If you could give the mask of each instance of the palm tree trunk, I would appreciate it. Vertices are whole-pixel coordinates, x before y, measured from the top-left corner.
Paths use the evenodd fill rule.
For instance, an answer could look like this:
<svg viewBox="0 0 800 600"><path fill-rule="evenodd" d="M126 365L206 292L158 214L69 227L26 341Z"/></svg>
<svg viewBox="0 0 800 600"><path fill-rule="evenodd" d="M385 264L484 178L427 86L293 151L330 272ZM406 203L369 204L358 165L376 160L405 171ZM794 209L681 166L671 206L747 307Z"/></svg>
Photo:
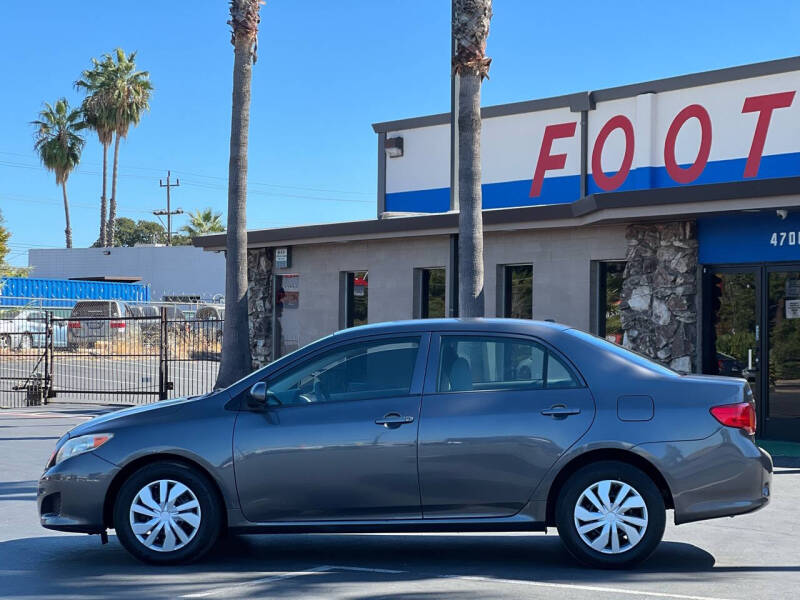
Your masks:
<svg viewBox="0 0 800 600"><path fill-rule="evenodd" d="M481 134L480 96L482 79L487 76L491 60L485 56L486 43L492 12L492 0L453 0L452 11L452 25L453 73L458 82L458 116L457 120L458 148L457 180L459 209L458 284L459 317L484 317L484 276L480 144Z"/></svg>
<svg viewBox="0 0 800 600"><path fill-rule="evenodd" d="M106 227L107 203L107 169L108 143L103 143L102 191L101 199L100 232L99 242L101 247L107 246L107 231Z"/></svg>
<svg viewBox="0 0 800 600"><path fill-rule="evenodd" d="M229 170L227 245L226 258L226 281L225 316L220 367L215 387L219 388L228 386L251 371L251 357L249 334L247 291L248 280L247 273L246 193L248 163L247 159L252 67L251 45L243 36L235 39Z"/></svg>
<svg viewBox="0 0 800 600"><path fill-rule="evenodd" d="M120 137L117 132L115 139L112 173L112 185L108 216L106 236L107 242L107 246L114 246L114 230L116 215L117 198L116 193L118 170L118 160L120 141Z"/></svg>
<svg viewBox="0 0 800 600"><path fill-rule="evenodd" d="M63 202L64 202L65 220L65 234L66 248L72 248L72 235L69 206L66 185L66 180L62 182Z"/></svg>
<svg viewBox="0 0 800 600"><path fill-rule="evenodd" d="M481 77L476 70L464 70L459 74L458 107L458 146L459 246L459 316L463 318L484 317L484 275L480 147L481 127L480 104Z"/></svg>

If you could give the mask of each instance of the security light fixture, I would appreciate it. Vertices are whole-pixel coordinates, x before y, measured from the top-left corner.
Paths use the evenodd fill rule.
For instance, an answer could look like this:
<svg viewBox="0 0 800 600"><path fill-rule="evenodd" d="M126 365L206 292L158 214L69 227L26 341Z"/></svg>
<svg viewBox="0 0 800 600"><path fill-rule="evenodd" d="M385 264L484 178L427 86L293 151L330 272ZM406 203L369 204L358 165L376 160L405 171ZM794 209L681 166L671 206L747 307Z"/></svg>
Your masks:
<svg viewBox="0 0 800 600"><path fill-rule="evenodd" d="M398 136L398 137L387 138L385 141L384 146L387 157L392 158L402 157L404 152L403 138Z"/></svg>

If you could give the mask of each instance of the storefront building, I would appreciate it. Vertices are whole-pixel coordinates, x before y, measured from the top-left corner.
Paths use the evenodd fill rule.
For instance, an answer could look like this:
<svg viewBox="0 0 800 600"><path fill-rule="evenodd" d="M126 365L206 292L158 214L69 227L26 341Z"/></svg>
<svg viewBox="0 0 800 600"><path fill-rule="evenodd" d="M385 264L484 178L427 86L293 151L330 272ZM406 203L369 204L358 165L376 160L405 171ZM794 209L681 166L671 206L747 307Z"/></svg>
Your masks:
<svg viewBox="0 0 800 600"><path fill-rule="evenodd" d="M757 398L762 435L800 441L800 99L800 57L483 109L482 155L485 244L485 303L487 316L552 319L607 337L681 371L748 377ZM378 137L377 218L373 220L248 231L251 340L254 362L259 365L340 328L389 320L457 315L457 210L452 189L450 113L373 125ZM224 234L196 238L195 244L209 250L225 250Z"/></svg>

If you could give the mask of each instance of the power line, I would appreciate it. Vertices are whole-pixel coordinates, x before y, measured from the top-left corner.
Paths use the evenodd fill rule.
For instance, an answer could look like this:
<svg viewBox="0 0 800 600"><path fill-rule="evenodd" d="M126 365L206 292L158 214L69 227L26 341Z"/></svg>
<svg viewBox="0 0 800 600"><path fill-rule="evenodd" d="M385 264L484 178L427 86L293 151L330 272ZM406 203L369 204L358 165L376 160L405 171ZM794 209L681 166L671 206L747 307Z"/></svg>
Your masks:
<svg viewBox="0 0 800 600"><path fill-rule="evenodd" d="M326 193L335 193L361 195L371 196L373 192L334 189L319 187L298 186L248 180L248 185L269 187ZM205 179L209 179L227 182L229 178L197 173L179 169L177 173ZM18 168L35 169L43 169L42 165L36 165L0 160L0 165ZM156 172L162 170L152 167L126 165L126 169ZM121 173L117 176L144 179L153 179L150 177L125 173ZM83 170L80 165L75 173L98 175L102 172ZM0 151L0 155L6 155L24 157L29 157L25 154ZM81 165L88 165L96 167L101 167L100 163L82 161Z"/></svg>
<svg viewBox="0 0 800 600"><path fill-rule="evenodd" d="M372 204L373 200L364 200L348 198L336 198L295 194L248 189L248 195L302 199L314 200L328 202L338 202L364 204ZM187 181L184 181L184 185L203 189L218 190L223 190L227 189L225 186Z"/></svg>

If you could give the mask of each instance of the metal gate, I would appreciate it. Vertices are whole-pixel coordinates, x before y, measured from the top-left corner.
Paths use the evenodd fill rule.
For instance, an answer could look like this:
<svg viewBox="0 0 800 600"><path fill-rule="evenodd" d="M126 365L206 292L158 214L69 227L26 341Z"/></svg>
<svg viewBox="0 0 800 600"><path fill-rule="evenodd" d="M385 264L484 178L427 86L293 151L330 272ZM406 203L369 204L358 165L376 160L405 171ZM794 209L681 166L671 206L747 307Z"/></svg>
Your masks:
<svg viewBox="0 0 800 600"><path fill-rule="evenodd" d="M217 319L185 320L181 312L165 308L150 307L152 316L58 318L39 310L21 310L9 317L0 318L0 408L40 405L49 401L113 404L141 404L168 398L206 393L212 390L219 366L223 321Z"/></svg>

